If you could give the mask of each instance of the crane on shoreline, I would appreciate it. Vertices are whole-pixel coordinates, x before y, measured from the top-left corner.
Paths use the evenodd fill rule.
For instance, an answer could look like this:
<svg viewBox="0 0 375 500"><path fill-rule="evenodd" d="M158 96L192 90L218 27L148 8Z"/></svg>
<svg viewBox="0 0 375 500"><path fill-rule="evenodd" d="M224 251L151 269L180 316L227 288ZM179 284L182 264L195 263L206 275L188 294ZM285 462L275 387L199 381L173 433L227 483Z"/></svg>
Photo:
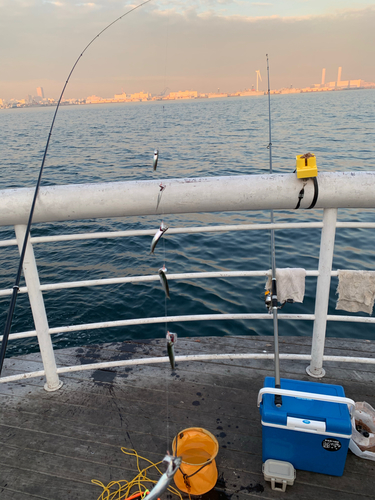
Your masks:
<svg viewBox="0 0 375 500"><path fill-rule="evenodd" d="M257 81L256 84L256 90L258 93L258 79L259 81L259 78L262 83L262 79L260 74L260 70L256 70Z"/></svg>

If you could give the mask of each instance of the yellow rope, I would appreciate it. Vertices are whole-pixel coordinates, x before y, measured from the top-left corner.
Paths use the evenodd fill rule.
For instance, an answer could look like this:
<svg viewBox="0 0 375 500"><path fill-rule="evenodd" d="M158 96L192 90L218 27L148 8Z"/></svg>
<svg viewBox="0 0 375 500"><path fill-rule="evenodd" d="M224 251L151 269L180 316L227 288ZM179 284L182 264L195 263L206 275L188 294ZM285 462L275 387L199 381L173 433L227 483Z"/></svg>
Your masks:
<svg viewBox="0 0 375 500"><path fill-rule="evenodd" d="M124 454L136 457L138 473L138 475L131 481L124 480L112 481L106 486L99 480L93 479L91 482L103 488L103 491L97 500L125 500L130 498L138 493L144 495L136 497L138 499L147 498L146 494L149 490L144 483L156 484L158 481L148 478L146 472L153 467L157 470L160 475L163 475L158 466L162 463L162 461L155 463L148 459L141 456L134 449L121 448L121 450ZM176 488L169 486L167 490L182 500L182 497L180 493ZM141 470L140 460L142 460L151 464Z"/></svg>

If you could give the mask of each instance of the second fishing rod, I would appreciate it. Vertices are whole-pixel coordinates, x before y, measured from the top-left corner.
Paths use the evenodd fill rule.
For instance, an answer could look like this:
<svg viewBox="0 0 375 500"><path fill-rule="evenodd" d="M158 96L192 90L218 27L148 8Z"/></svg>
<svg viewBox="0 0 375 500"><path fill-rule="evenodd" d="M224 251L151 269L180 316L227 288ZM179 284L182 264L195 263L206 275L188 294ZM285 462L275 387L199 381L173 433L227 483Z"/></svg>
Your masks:
<svg viewBox="0 0 375 500"><path fill-rule="evenodd" d="M270 306L272 310L273 320L274 346L274 356L275 378L275 388L280 388L280 377L279 354L278 323L278 305L277 292L276 269L275 240L275 230L271 227L271 259L272 263L271 267L272 271L271 302ZM272 148L271 125L271 113L270 90L270 86L269 63L268 54L266 54L267 64L268 92L269 129L269 142L268 146L269 152L269 171L272 175ZM275 405L279 407L282 406L282 399L281 395L275 395ZM274 217L273 210L271 210L271 225L274 225Z"/></svg>

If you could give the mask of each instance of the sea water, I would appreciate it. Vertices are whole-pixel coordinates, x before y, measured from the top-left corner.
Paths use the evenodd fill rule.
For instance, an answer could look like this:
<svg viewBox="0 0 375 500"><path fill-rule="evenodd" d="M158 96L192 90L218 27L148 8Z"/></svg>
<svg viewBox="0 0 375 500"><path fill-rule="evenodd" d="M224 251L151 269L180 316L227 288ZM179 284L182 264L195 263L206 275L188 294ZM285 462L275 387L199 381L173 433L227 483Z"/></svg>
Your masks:
<svg viewBox="0 0 375 500"><path fill-rule="evenodd" d="M268 129L268 97L261 97L60 107L48 152L42 185L71 184L167 178L257 174L269 172ZM165 263L169 273L250 270L265 270L271 267L270 233L262 231L179 235L165 235L154 255L150 255L151 236L38 244L34 246L41 283L154 274ZM310 152L316 154L319 172L375 170L374 119L375 90L350 91L271 96L273 173L289 173L295 170L295 155ZM212 279L169 281L171 299L166 304L165 295L159 282L68 289L43 293L50 327L115 320L171 315L265 312L264 299L265 278L222 278ZM55 108L0 109L1 189L35 186L52 118ZM308 270L317 269L321 230L296 230L276 231L276 262L278 267L302 267ZM341 229L337 231L333 269L356 269L375 270L374 231L367 229ZM160 215L33 225L32 236L135 229L157 229L160 224ZM165 336L166 324L157 324L86 331L53 335L53 342L57 348L131 339L157 338ZM272 335L272 321L237 320L178 323L167 326L181 336ZM269 212L242 212L165 216L164 221L169 227L269 222ZM327 336L375 339L373 325L331 322L327 328ZM0 251L0 289L11 288L14 283L18 260L16 247L6 247ZM12 329L13 333L35 329L26 294L18 296ZM285 305L284 313L313 313L316 278L306 278L306 292L303 304ZM275 221L321 221L323 210L275 211ZM312 321L280 321L280 335L312 336ZM37 350L36 338L9 342L8 356ZM338 220L374 221L374 210L356 211L339 210ZM329 314L335 314L337 278L332 278ZM0 300L0 325L4 325L10 298L3 296ZM0 227L1 239L14 238L14 229ZM154 148L160 151L157 172L152 169Z"/></svg>

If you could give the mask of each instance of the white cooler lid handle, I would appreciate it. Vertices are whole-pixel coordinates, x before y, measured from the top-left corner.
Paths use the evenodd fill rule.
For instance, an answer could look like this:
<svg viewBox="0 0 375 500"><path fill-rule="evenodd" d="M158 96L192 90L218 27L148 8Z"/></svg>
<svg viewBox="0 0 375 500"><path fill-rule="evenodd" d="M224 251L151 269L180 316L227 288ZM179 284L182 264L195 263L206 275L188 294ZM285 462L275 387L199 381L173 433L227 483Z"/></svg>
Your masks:
<svg viewBox="0 0 375 500"><path fill-rule="evenodd" d="M355 403L352 399L344 397L327 395L323 394L319 394L307 392L296 391L278 388L264 387L259 391L257 405L259 407L262 400L263 394L271 394L275 395L288 396L298 398L328 402L343 404L348 404L349 413L352 414L355 404Z"/></svg>

